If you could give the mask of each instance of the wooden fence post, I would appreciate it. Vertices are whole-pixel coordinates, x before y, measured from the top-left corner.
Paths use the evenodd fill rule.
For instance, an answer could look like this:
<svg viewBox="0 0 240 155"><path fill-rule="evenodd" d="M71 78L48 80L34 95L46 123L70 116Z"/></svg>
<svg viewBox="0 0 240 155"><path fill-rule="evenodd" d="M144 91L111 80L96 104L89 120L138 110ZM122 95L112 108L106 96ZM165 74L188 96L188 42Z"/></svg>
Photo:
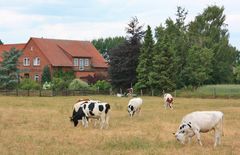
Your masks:
<svg viewBox="0 0 240 155"><path fill-rule="evenodd" d="M216 88L214 88L213 91L214 91L213 94L214 96L212 97L216 98Z"/></svg>

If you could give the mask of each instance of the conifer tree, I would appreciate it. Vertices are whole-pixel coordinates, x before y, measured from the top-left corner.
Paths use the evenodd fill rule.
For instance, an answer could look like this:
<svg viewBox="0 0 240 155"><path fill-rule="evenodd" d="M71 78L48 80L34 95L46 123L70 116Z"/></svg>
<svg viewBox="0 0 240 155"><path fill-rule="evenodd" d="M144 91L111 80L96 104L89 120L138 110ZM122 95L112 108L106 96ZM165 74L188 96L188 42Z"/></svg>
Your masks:
<svg viewBox="0 0 240 155"><path fill-rule="evenodd" d="M41 81L43 85L45 82L51 82L51 74L50 69L48 65L46 65L43 69L42 77Z"/></svg>
<svg viewBox="0 0 240 155"><path fill-rule="evenodd" d="M153 39L151 27L148 24L145 34L144 41L142 47L140 51L139 62L137 68L137 77L138 81L136 85L137 88L142 89L149 89L149 73L152 68L153 50L154 45L154 41Z"/></svg>
<svg viewBox="0 0 240 155"><path fill-rule="evenodd" d="M2 55L3 60L0 64L0 88L8 89L12 89L16 87L18 82L19 82L19 77L18 72L19 74L19 69L17 68L18 64L18 58L21 56L22 52L21 50L18 50L14 48L11 48L10 51L4 51Z"/></svg>
<svg viewBox="0 0 240 155"><path fill-rule="evenodd" d="M167 92L172 91L174 90L175 86L174 79L173 75L174 71L173 56L173 50L171 46L169 46L169 39L163 27L161 26L156 29L156 33L157 41L155 45L154 51L153 62L153 66L151 72L150 71L149 81L151 88L151 89L163 91Z"/></svg>

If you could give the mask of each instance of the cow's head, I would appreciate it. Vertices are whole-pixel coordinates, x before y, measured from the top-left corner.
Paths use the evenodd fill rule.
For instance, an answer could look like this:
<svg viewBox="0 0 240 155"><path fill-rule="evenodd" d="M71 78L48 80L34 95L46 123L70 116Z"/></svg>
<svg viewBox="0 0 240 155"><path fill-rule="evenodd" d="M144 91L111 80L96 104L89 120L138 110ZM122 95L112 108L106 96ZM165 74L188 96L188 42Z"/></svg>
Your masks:
<svg viewBox="0 0 240 155"><path fill-rule="evenodd" d="M187 123L185 122L181 124L178 129L176 133L174 134L177 140L183 144L185 143L186 136L187 138L188 136L193 134L191 122L189 122Z"/></svg>
<svg viewBox="0 0 240 155"><path fill-rule="evenodd" d="M85 118L85 115L81 106L78 110L79 111L75 111L75 109L73 110L73 114L71 118L70 116L70 121L74 123L74 127L76 127L78 124L78 120L81 120L84 116Z"/></svg>
<svg viewBox="0 0 240 155"><path fill-rule="evenodd" d="M132 116L133 118L133 116L135 112L134 107L132 105L128 105L128 112L131 118Z"/></svg>

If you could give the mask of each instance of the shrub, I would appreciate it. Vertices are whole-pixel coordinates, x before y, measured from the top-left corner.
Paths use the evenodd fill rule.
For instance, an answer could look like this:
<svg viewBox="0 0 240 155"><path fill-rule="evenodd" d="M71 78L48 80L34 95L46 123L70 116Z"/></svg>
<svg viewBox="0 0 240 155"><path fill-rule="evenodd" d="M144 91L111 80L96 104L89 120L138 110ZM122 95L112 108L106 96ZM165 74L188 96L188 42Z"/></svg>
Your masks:
<svg viewBox="0 0 240 155"><path fill-rule="evenodd" d="M67 82L60 78L53 78L52 82L52 86L53 90L63 90L68 88L68 86Z"/></svg>
<svg viewBox="0 0 240 155"><path fill-rule="evenodd" d="M96 89L103 90L109 90L111 88L111 84L108 82L104 80L99 80L92 86L96 88Z"/></svg>
<svg viewBox="0 0 240 155"><path fill-rule="evenodd" d="M79 79L76 79L72 80L72 81L69 85L69 89L72 90L76 90L89 88L89 85L85 82Z"/></svg>
<svg viewBox="0 0 240 155"><path fill-rule="evenodd" d="M33 80L29 79L23 79L20 84L20 88L26 90L39 90L40 88L40 84Z"/></svg>

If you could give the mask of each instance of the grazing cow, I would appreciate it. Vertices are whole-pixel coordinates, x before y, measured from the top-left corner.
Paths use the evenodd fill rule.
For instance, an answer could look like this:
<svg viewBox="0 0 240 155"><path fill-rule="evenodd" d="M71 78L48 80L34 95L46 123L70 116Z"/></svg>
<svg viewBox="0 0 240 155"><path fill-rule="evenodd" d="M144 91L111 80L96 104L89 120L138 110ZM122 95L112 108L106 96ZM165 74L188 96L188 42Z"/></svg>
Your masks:
<svg viewBox="0 0 240 155"><path fill-rule="evenodd" d="M185 115L187 116L184 116L180 125L176 133L175 134L176 139L182 143L183 144L185 143L185 139L188 138L189 144L191 139L195 134L196 136L198 141L201 146L202 146L202 143L200 137L200 132L203 133L213 130L215 131L215 140L214 147L221 143L221 137L223 130L223 118L224 114L222 112L218 111L198 111Z"/></svg>
<svg viewBox="0 0 240 155"><path fill-rule="evenodd" d="M77 103L74 105L72 117L70 117L70 120L73 122L75 127L78 125L78 120L82 120L82 123L84 127L88 127L88 120L89 118L93 118L99 120L100 120L100 127L102 130L105 126L106 129L108 126L110 106L108 103L104 103L99 101L90 100L88 101L81 101Z"/></svg>
<svg viewBox="0 0 240 155"><path fill-rule="evenodd" d="M132 116L136 113L134 112L139 113L141 110L141 108L143 101L142 99L138 97L139 98L133 98L129 101L128 106L128 112L131 118L132 117L134 117Z"/></svg>
<svg viewBox="0 0 240 155"><path fill-rule="evenodd" d="M164 95L164 103L165 109L168 107L172 109L173 109L173 98L171 94L167 93L165 94Z"/></svg>

